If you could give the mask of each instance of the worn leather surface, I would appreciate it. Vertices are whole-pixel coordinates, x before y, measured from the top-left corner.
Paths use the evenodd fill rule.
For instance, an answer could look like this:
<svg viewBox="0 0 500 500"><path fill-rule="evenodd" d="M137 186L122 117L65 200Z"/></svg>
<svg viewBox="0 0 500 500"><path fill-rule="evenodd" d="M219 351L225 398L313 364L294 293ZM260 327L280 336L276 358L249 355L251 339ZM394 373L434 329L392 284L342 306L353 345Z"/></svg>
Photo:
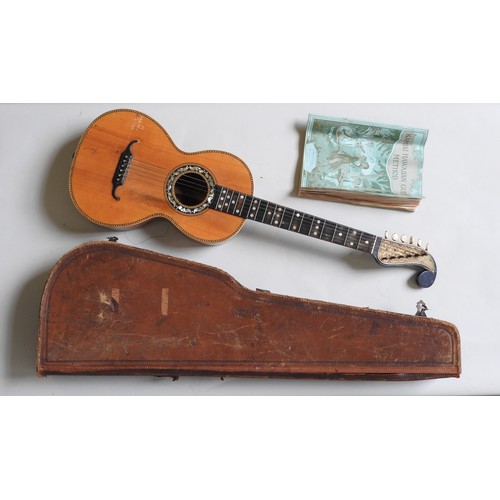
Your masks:
<svg viewBox="0 0 500 500"><path fill-rule="evenodd" d="M190 375L322 378L404 380L460 376L460 347L458 330L454 325L440 320L303 299L247 289L221 270L204 265L112 242L97 242L82 245L64 255L51 272L42 297L38 343L37 368L39 375L56 374L134 374L175 376Z"/></svg>

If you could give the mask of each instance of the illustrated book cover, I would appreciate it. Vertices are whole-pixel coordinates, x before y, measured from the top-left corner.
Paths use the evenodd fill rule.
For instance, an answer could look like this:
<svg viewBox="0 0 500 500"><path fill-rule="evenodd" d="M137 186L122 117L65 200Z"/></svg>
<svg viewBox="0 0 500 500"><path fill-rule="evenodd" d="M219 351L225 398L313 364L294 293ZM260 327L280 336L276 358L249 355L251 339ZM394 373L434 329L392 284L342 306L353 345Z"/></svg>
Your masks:
<svg viewBox="0 0 500 500"><path fill-rule="evenodd" d="M414 211L422 198L422 175L424 155L424 147L427 139L428 131L424 129L357 121L347 119L310 115L306 131L299 195L304 196L385 208L393 208Z"/></svg>

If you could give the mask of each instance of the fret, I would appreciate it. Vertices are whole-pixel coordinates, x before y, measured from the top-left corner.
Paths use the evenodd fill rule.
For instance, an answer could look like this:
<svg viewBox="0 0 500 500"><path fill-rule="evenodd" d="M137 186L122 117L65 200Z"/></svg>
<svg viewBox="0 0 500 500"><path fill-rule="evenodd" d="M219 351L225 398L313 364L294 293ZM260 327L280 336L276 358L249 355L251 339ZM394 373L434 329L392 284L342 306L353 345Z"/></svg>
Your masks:
<svg viewBox="0 0 500 500"><path fill-rule="evenodd" d="M294 232L299 232L300 227L302 223L302 216L301 212L296 212L294 209L292 216L291 226L290 230Z"/></svg>
<svg viewBox="0 0 500 500"><path fill-rule="evenodd" d="M263 222L263 223L271 225L272 223L277 206L273 203L268 202L266 206Z"/></svg>
<svg viewBox="0 0 500 500"><path fill-rule="evenodd" d="M307 234L307 236L311 236L311 232L313 227L314 227L314 217L311 215L307 214L306 219L308 221L310 220L311 223L309 225L309 230Z"/></svg>
<svg viewBox="0 0 500 500"><path fill-rule="evenodd" d="M368 253L372 253L376 241L376 237L373 235L366 233L362 232L360 238L359 243L357 249Z"/></svg>
<svg viewBox="0 0 500 500"><path fill-rule="evenodd" d="M331 240L330 240L332 243L335 242L335 238L338 228L338 224L335 224L335 227L333 228L332 237L331 235Z"/></svg>
<svg viewBox="0 0 500 500"><path fill-rule="evenodd" d="M221 210L227 213L229 212L229 202L231 197L232 191L232 190L227 189L223 189L222 192L223 195L221 203L222 203L222 207Z"/></svg>
<svg viewBox="0 0 500 500"><path fill-rule="evenodd" d="M228 189L223 189L221 195L220 203L219 204L220 210L225 212L226 210L226 201Z"/></svg>
<svg viewBox="0 0 500 500"><path fill-rule="evenodd" d="M349 229L344 246L346 246L350 248L353 248L358 249L360 241L361 233L358 231L354 229Z"/></svg>
<svg viewBox="0 0 500 500"><path fill-rule="evenodd" d="M255 215L255 219L260 222L264 222L264 218L266 214L267 205L269 205L269 202L265 200L260 200L259 205L257 209L257 214Z"/></svg>
<svg viewBox="0 0 500 500"><path fill-rule="evenodd" d="M228 213L230 213L231 207L231 199L234 194L234 191L230 190L228 190L225 200L224 204L225 210Z"/></svg>
<svg viewBox="0 0 500 500"><path fill-rule="evenodd" d="M345 246L347 246L347 242L349 237L350 228L347 228L347 230L343 244Z"/></svg>
<svg viewBox="0 0 500 500"><path fill-rule="evenodd" d="M341 245L368 253L373 253L377 240L375 236L364 232L298 211L221 186L215 186L214 197L210 205L212 209L245 219L255 220L259 222L302 234L318 239Z"/></svg>
<svg viewBox="0 0 500 500"><path fill-rule="evenodd" d="M283 212L283 214L280 226L284 229L290 230L291 224L293 219L293 215L294 211L284 207Z"/></svg>
<svg viewBox="0 0 500 500"><path fill-rule="evenodd" d="M309 235L313 220L313 217L307 214L302 214L301 221L301 223L298 231L302 234Z"/></svg>
<svg viewBox="0 0 500 500"><path fill-rule="evenodd" d="M350 229L348 227L341 225L336 225L336 228L332 242L333 242L340 245L344 245L346 238L348 229Z"/></svg>
<svg viewBox="0 0 500 500"><path fill-rule="evenodd" d="M222 187L218 186L216 186L214 196L212 203L211 208L215 209L219 209L223 206L221 204L220 206L220 201L222 194Z"/></svg>
<svg viewBox="0 0 500 500"><path fill-rule="evenodd" d="M273 204L273 208L271 218L269 222L270 225L279 225L279 217L278 206L277 204ZM274 223L277 222L277 224Z"/></svg>
<svg viewBox="0 0 500 500"><path fill-rule="evenodd" d="M291 231L296 232L297 228L296 213L295 211L291 209L290 220L289 226L287 229Z"/></svg>
<svg viewBox="0 0 500 500"><path fill-rule="evenodd" d="M243 207L246 196L240 193L237 193L237 200L234 209L233 214L236 215L240 215L241 213L242 207Z"/></svg>
<svg viewBox="0 0 500 500"><path fill-rule="evenodd" d="M302 226L304 214L298 213L297 212L296 216L298 219L298 227L297 232L301 233L300 232Z"/></svg>
<svg viewBox="0 0 500 500"><path fill-rule="evenodd" d="M249 215L253 200L253 196L246 195L244 201L243 206L241 210L241 217L247 219L249 218Z"/></svg>
<svg viewBox="0 0 500 500"><path fill-rule="evenodd" d="M323 230L321 236L321 240L332 242L334 237L336 226L336 224L325 221L323 225Z"/></svg>
<svg viewBox="0 0 500 500"><path fill-rule="evenodd" d="M314 218L314 219L312 223L309 235L310 236L320 239L323 231L324 225L324 223L320 220L318 218Z"/></svg>
<svg viewBox="0 0 500 500"><path fill-rule="evenodd" d="M240 194L232 190L231 195L229 201L228 213L230 213L234 215L236 206L236 202L238 198L239 195Z"/></svg>
<svg viewBox="0 0 500 500"><path fill-rule="evenodd" d="M267 223L265 221L267 209L269 202L265 200L262 200L262 202L259 208L258 213L258 218L259 222L263 223Z"/></svg>
<svg viewBox="0 0 500 500"><path fill-rule="evenodd" d="M260 200L257 198L253 198L252 201L249 211L249 218L255 220L256 218L257 209L260 204Z"/></svg>
<svg viewBox="0 0 500 500"><path fill-rule="evenodd" d="M325 221L321 222L321 231L319 237L319 239L321 239L323 235L323 233L325 226Z"/></svg>
<svg viewBox="0 0 500 500"><path fill-rule="evenodd" d="M276 206L274 214L272 221L272 225L276 227L282 227L282 224L284 212L285 207L280 206Z"/></svg>
<svg viewBox="0 0 500 500"><path fill-rule="evenodd" d="M262 200L258 210L258 219L257 219L259 222L266 223L265 221L267 210L268 205L269 207L269 202L264 200Z"/></svg>
<svg viewBox="0 0 500 500"><path fill-rule="evenodd" d="M253 219L259 222L262 222L262 218L261 218L263 206L264 201L260 199L256 198L254 198L254 203L253 201L252 209Z"/></svg>

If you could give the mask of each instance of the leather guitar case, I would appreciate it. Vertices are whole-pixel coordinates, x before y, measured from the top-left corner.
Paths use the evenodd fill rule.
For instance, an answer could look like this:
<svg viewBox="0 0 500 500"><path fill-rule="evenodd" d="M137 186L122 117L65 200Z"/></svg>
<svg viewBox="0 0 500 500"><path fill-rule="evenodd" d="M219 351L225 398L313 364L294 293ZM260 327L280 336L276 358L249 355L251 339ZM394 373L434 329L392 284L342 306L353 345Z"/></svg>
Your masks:
<svg viewBox="0 0 500 500"><path fill-rule="evenodd" d="M367 309L246 289L226 273L213 267L112 242L94 242L79 246L63 256L53 269L46 284L41 302L37 355L37 371L40 376L52 374L151 375L176 377L186 375L209 376L283 377L334 379L412 380L460 376L460 347L458 329L450 323L431 318Z"/></svg>

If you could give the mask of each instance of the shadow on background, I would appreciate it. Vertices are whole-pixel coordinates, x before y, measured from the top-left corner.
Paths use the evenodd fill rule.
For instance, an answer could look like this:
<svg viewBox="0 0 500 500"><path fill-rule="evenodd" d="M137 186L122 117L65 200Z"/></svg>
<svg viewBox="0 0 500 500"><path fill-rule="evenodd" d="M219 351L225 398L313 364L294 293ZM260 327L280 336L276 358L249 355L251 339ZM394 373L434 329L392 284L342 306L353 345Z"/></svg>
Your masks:
<svg viewBox="0 0 500 500"><path fill-rule="evenodd" d="M28 377L32 380L36 375L36 351L39 313L42 294L44 287L51 270L47 270L40 273L24 284L17 299L14 304L11 321L10 355L8 357L8 376L12 378L21 378Z"/></svg>
<svg viewBox="0 0 500 500"><path fill-rule="evenodd" d="M295 129L298 135L298 152L296 170L293 189L291 193L289 193L293 196L298 196L298 192L301 182L302 164L304 151L306 132L306 127L302 124L296 124Z"/></svg>

